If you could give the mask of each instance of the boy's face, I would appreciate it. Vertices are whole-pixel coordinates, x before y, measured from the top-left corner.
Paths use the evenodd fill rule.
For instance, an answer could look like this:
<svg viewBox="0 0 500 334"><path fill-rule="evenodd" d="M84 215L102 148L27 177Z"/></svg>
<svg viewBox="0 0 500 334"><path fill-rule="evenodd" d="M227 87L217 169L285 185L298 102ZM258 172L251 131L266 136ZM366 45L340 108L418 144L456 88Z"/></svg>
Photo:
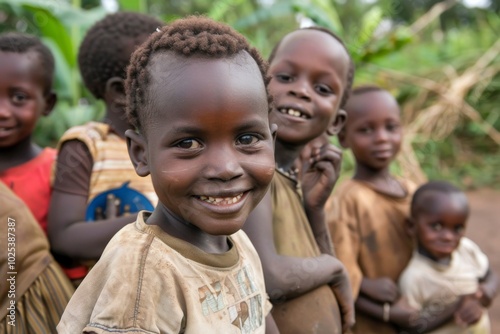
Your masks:
<svg viewBox="0 0 500 334"><path fill-rule="evenodd" d="M194 57L182 60L171 54L162 53L154 56L149 67L151 78L146 97L149 115L145 121L145 171L151 174L154 187L162 204L181 219L212 235L229 235L241 229L250 212L260 201L266 192L273 175L275 165L274 160L273 139L268 119L268 102L263 80L256 63L247 53L240 53L232 59L206 59Z"/></svg>
<svg viewBox="0 0 500 334"><path fill-rule="evenodd" d="M423 194L426 198L421 201L420 209L415 217L413 217L415 232L419 247L424 249L434 260L448 259L454 250L458 247L460 240L464 236L468 213L467 204L465 196L461 193L451 194L447 194L439 192L433 192L428 194Z"/></svg>
<svg viewBox="0 0 500 334"><path fill-rule="evenodd" d="M269 86L270 92L274 98L274 107L270 115L271 122L278 124L278 140L291 143L304 144L317 137L329 129L331 133L335 133L343 124L343 120L336 122L337 111L341 102L345 89L349 64L349 57L343 46L333 37L324 32L312 30L300 30L290 34L283 39L270 65L269 72L271 79Z"/></svg>
<svg viewBox="0 0 500 334"><path fill-rule="evenodd" d="M348 106L352 103L352 108L348 110L348 118L346 124L339 137L343 146L351 149L356 159L357 163L376 170L380 170L388 167L399 151L401 145L402 135L402 130L400 122L400 111L396 101L389 93L382 91L368 92L358 96L352 97L356 100L348 102Z"/></svg>
<svg viewBox="0 0 500 334"><path fill-rule="evenodd" d="M48 99L44 92L45 85L43 73L43 69L36 53L32 52L22 53L4 52L0 51L0 148L10 147L29 137L32 133L39 117L43 114L48 114L53 104Z"/></svg>

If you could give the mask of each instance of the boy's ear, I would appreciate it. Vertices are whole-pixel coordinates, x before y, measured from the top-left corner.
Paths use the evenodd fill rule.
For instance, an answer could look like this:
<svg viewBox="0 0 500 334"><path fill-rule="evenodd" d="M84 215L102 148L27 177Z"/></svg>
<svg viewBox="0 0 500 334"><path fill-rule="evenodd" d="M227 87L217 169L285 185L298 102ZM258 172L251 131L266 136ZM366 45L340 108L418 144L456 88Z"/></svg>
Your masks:
<svg viewBox="0 0 500 334"><path fill-rule="evenodd" d="M329 136L334 136L338 134L342 129L347 119L347 114L345 110L341 109L339 109L332 124L328 127L326 131Z"/></svg>
<svg viewBox="0 0 500 334"><path fill-rule="evenodd" d="M131 129L127 129L125 134L127 141L128 152L133 165L138 175L143 177L149 175L150 173L147 156L147 145L144 137L140 134Z"/></svg>
<svg viewBox="0 0 500 334"><path fill-rule="evenodd" d="M52 111L57 101L57 95L56 93L51 91L45 97L45 108L43 112L42 113L43 116L48 116Z"/></svg>
<svg viewBox="0 0 500 334"><path fill-rule="evenodd" d="M124 80L120 77L112 77L106 81L104 96L104 99L107 104L123 103L122 102L125 97L125 85Z"/></svg>
<svg viewBox="0 0 500 334"><path fill-rule="evenodd" d="M411 217L409 217L405 219L406 227L407 232L410 237L414 238L416 234L416 225L414 219Z"/></svg>

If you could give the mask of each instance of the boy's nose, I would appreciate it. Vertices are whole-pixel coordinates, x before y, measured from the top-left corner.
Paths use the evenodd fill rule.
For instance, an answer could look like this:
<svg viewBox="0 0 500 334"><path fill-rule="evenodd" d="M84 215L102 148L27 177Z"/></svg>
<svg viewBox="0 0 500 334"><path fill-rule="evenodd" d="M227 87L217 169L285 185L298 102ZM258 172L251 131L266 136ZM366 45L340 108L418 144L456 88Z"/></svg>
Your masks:
<svg viewBox="0 0 500 334"><path fill-rule="evenodd" d="M378 142L383 141L387 141L389 137L387 131L383 129L381 129L375 132L376 136L376 139Z"/></svg>
<svg viewBox="0 0 500 334"><path fill-rule="evenodd" d="M12 112L10 108L7 103L1 102L0 103L0 119L5 119L11 116L12 114Z"/></svg>
<svg viewBox="0 0 500 334"><path fill-rule="evenodd" d="M290 88L289 94L298 98L303 99L307 101L311 101L311 94L309 84L305 81L307 80L302 80L298 79L293 83L292 84Z"/></svg>
<svg viewBox="0 0 500 334"><path fill-rule="evenodd" d="M219 150L210 155L209 164L205 170L206 176L209 179L215 179L220 180L225 182L239 177L243 174L243 170L236 155L232 151L232 149L227 149L223 150Z"/></svg>

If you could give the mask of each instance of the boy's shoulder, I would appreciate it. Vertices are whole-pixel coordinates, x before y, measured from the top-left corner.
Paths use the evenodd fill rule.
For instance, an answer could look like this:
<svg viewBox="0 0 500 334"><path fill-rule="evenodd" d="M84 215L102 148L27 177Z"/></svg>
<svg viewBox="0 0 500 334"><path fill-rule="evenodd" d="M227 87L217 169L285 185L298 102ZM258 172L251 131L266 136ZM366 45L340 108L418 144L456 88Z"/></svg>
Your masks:
<svg viewBox="0 0 500 334"><path fill-rule="evenodd" d="M99 122L90 122L85 124L72 127L67 130L60 139L57 146L57 149L60 150L61 146L68 141L73 140L77 140L82 142L88 147L94 157L93 153L94 148L98 142L105 141L108 137L109 132L110 134L110 126L107 124Z"/></svg>

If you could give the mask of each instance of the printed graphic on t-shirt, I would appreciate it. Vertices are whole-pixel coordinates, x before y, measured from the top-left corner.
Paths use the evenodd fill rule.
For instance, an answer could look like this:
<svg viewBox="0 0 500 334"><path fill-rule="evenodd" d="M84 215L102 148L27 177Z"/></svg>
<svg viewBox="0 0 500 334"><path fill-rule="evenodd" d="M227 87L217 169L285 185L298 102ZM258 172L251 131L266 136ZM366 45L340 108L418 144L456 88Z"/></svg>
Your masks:
<svg viewBox="0 0 500 334"><path fill-rule="evenodd" d="M262 306L264 302L256 284L253 272L250 267L245 266L232 276L228 276L221 281L217 281L208 285L203 286L198 289L201 307L204 315L210 317L216 314L225 316L228 322L240 329L242 333L251 333L261 326L262 326L263 312Z"/></svg>

